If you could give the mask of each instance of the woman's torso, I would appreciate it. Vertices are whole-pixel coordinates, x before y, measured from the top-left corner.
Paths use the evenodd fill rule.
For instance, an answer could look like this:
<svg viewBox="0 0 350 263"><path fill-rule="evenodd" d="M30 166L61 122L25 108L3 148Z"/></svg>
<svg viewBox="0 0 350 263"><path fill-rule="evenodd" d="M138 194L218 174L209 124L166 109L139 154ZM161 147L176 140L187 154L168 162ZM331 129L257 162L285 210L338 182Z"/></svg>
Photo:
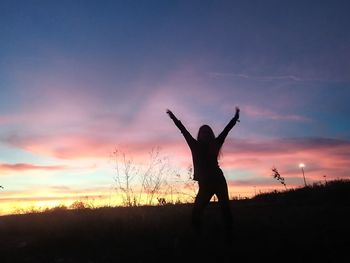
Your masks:
<svg viewBox="0 0 350 263"><path fill-rule="evenodd" d="M222 172L219 166L218 160L219 150L220 152L220 147L216 140L214 140L210 143L202 143L197 141L195 145L191 148L193 163L194 175L194 180L200 181L205 180L209 180L214 178L223 173Z"/></svg>

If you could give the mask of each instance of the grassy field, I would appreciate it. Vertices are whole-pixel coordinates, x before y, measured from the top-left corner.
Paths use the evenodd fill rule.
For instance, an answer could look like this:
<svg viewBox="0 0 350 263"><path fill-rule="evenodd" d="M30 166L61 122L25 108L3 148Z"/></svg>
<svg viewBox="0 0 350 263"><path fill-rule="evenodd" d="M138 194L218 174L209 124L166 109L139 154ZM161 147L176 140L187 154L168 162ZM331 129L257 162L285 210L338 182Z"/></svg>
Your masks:
<svg viewBox="0 0 350 263"><path fill-rule="evenodd" d="M0 217L0 262L192 262L278 262L350 262L349 250L350 246L350 181L335 181L327 184L293 190L281 193L272 193L260 195L252 199L231 201L232 210L234 215L234 240L230 245L224 242L221 217L216 203L211 203L204 214L204 233L200 239L191 232L190 222L191 204L148 207L83 209L77 210L56 210L44 213L6 216Z"/></svg>

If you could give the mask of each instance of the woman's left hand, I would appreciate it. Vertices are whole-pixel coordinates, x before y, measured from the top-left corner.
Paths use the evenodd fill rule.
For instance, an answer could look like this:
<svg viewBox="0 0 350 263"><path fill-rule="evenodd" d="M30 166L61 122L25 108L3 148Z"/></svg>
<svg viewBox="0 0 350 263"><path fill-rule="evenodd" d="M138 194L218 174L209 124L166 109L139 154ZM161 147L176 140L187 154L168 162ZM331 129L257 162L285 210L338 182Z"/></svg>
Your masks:
<svg viewBox="0 0 350 263"><path fill-rule="evenodd" d="M174 120L175 116L172 112L171 110L167 109L166 112L172 120L173 118Z"/></svg>

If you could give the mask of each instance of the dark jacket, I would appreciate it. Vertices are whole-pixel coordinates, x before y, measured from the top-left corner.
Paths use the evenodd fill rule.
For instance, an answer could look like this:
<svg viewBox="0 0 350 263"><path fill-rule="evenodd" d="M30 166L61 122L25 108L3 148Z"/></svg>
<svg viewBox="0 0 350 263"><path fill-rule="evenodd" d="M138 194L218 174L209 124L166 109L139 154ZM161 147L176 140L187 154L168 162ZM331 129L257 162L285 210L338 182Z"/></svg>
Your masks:
<svg viewBox="0 0 350 263"><path fill-rule="evenodd" d="M179 129L183 135L190 149L192 154L193 166L193 179L197 181L207 181L222 173L218 163L218 156L221 148L229 132L237 122L236 118L231 119L231 120L224 129L215 140L211 143L207 144L200 142L193 138L191 134L187 130L181 122L181 121L176 118L173 118L174 123Z"/></svg>

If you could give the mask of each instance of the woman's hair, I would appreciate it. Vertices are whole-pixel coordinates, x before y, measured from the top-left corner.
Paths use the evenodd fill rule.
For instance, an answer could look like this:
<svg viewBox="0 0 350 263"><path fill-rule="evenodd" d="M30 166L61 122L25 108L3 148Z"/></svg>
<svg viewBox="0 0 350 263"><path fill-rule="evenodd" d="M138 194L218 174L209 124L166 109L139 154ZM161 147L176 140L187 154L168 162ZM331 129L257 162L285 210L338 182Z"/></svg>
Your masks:
<svg viewBox="0 0 350 263"><path fill-rule="evenodd" d="M213 131L209 125L202 125L199 129L197 137L197 141L200 143L202 143L205 145L212 145L214 144L210 144L215 141L215 135ZM221 149L222 148L218 149L218 157L219 159L222 155L222 153Z"/></svg>
<svg viewBox="0 0 350 263"><path fill-rule="evenodd" d="M214 140L215 140L215 136L213 131L209 125L202 125L199 129L197 137L197 141L205 143L209 143Z"/></svg>

